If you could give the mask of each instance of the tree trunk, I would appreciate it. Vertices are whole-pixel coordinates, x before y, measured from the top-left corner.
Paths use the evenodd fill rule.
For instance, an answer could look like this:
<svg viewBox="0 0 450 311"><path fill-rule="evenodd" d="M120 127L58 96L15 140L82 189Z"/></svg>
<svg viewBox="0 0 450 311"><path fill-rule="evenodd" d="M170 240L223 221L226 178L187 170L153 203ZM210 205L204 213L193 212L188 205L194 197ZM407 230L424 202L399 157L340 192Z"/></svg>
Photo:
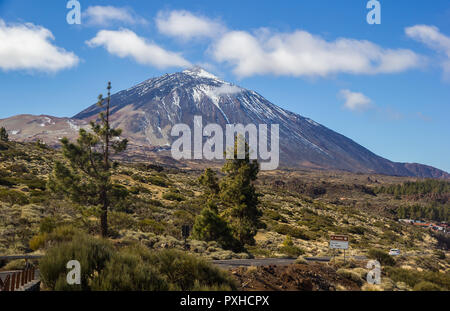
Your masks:
<svg viewBox="0 0 450 311"><path fill-rule="evenodd" d="M101 213L101 233L102 237L107 238L108 236L108 219L107 215L108 209L108 202L106 194L106 191L103 191L102 194L102 201L103 203Z"/></svg>

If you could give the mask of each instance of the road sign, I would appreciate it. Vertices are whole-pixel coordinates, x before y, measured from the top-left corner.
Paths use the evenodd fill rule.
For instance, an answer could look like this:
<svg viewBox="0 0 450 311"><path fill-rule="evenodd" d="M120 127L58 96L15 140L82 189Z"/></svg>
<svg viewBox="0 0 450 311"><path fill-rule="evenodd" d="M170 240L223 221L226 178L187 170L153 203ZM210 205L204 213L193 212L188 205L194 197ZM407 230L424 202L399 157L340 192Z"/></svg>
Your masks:
<svg viewBox="0 0 450 311"><path fill-rule="evenodd" d="M330 248L333 249L343 249L345 250L349 248L348 236L340 235L333 235L331 236L330 237Z"/></svg>

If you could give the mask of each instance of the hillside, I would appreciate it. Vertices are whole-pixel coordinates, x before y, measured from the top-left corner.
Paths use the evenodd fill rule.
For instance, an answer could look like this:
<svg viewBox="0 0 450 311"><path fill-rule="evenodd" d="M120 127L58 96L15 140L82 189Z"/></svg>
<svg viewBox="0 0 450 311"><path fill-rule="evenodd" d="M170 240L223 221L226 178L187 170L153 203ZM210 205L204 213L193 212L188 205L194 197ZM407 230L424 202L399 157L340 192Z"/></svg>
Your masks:
<svg viewBox="0 0 450 311"><path fill-rule="evenodd" d="M409 178L308 170L280 170L261 173L256 184L258 192L262 194L260 208L263 213L263 223L256 237L256 245L247 247L247 252L237 253L223 249L215 242L204 242L189 239L190 252L209 259L219 259L264 257L331 256L328 241L330 234L346 234L350 236L350 249L346 256L371 256L370 249L379 249L386 252L391 248L400 248L403 255L383 267L384 284L377 289L398 290L409 290L414 288L420 280L436 279L440 287L449 289L449 253L432 232L396 221L398 208L416 205L427 206L435 205L444 208L448 216L449 209L448 200L443 203L442 198L450 198L446 185L436 201L434 196L410 196L411 183L423 182L414 178ZM0 144L0 254L42 253L46 251L40 242L48 228L69 224L94 235L99 234L97 213L67 201L47 190L46 183L55 159L63 159L58 151L40 144L11 142ZM145 163L121 163L113 176L114 181L130 194L127 200L114 205L109 216L111 241L120 248L137 242L152 250L168 248L183 249L184 243L181 234L181 225L192 224L204 205L203 188L198 181L201 170L188 168L182 169ZM268 282L274 277L281 282L276 289L307 289L310 285L314 290L328 285L335 289L362 289L366 262L352 260L346 264L341 263L342 253L336 264L301 264L288 270L281 269L270 270L263 268L233 271L233 275L247 286L241 289L261 288L261 282ZM391 193L389 189L404 185L405 193ZM305 282L314 273L318 275L316 280ZM286 274L292 277L284 280L281 276Z"/></svg>

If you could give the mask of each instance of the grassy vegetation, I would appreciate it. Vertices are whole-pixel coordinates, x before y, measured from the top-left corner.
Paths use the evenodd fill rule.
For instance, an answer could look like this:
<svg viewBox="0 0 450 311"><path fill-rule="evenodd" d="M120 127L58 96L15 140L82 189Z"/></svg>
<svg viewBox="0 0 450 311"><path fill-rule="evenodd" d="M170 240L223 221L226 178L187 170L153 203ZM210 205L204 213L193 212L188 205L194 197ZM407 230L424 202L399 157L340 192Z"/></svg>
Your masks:
<svg viewBox="0 0 450 311"><path fill-rule="evenodd" d="M376 189L376 193L386 193L396 195L415 195L438 194L450 194L450 182L446 181L436 180L432 179L428 179L423 181L409 181L402 184L391 185L387 186L382 186Z"/></svg>
<svg viewBox="0 0 450 311"><path fill-rule="evenodd" d="M344 173L297 171L280 171L264 174L255 182L257 191L262 194L259 206L263 214L254 245L245 245L246 254L226 249L217 240L197 241L191 236L187 241L191 249L184 253L184 240L181 234L181 226L187 224L193 227L197 216L202 212L205 201L203 195L204 189L198 182L200 171L190 170L182 171L162 166L119 164L112 177L119 200L111 207L108 220L111 231L108 241L98 240L92 236L99 235L99 214L95 207L68 201L47 189L46 185L54 159L62 160L59 152L51 149L43 149L35 144L1 143L0 151L0 253L5 255L37 252L49 254L55 245L65 245L60 254L74 250L73 237L80 231L86 234L85 247L100 247L110 254L100 268L94 268L92 275L87 277L85 286L89 289L115 290L119 288L131 289L182 288L194 289L235 288L227 281L220 283L174 281L174 276L163 271L172 258L193 255L208 259L220 259L264 257L330 256L328 244L330 234L348 234L350 238L350 251L352 255L367 255L381 261L385 278L394 284L383 284L383 289L410 290L448 289L450 263L448 249L450 245L448 236L396 222L402 205L410 213L435 214L434 210L423 208L414 210L413 206L427 207L436 206L438 215L448 215L448 204L443 203L449 192L446 182L424 181L409 181L405 178L382 176L369 176ZM211 278L214 273L203 267L191 272L189 278L201 280L203 274ZM61 282L58 286L58 271L49 272L49 288L65 288ZM121 266L124 274L131 276L120 285L111 271ZM403 254L414 254L411 256L393 258L386 253L391 248L399 248ZM189 256L178 265L204 267ZM133 248L137 243L154 255L159 254L158 259ZM340 267L363 276L362 267ZM355 275L344 270L338 273L345 278L357 280ZM144 277L140 270L154 276L155 283ZM134 280L141 287L133 287ZM19 261L10 265L22 265ZM397 194L401 200L394 199ZM127 254L129 248L135 249Z"/></svg>
<svg viewBox="0 0 450 311"><path fill-rule="evenodd" d="M45 257L41 259L39 264L42 281L46 288L51 290L118 291L131 291L142 290L146 291L163 290L234 290L236 286L230 275L200 258L180 251L172 250L164 250L156 252L151 252L140 244L134 244L130 246L118 249L108 241L100 238L96 238L75 230L69 235L67 230L57 230L52 235L53 245L47 251ZM80 262L81 270L81 285L68 285L66 281L67 273L66 263L71 260L76 260Z"/></svg>

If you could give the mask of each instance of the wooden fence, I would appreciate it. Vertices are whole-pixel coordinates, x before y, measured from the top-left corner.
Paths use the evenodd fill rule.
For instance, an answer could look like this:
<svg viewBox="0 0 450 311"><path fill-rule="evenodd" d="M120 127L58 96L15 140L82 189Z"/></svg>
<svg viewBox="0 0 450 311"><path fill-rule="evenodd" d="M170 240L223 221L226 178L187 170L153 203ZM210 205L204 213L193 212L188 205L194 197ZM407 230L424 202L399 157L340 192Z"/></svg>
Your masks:
<svg viewBox="0 0 450 311"><path fill-rule="evenodd" d="M3 282L0 278L0 291L13 291L18 290L23 287L35 280L36 271L34 267L19 271L14 271L7 274L5 279Z"/></svg>

